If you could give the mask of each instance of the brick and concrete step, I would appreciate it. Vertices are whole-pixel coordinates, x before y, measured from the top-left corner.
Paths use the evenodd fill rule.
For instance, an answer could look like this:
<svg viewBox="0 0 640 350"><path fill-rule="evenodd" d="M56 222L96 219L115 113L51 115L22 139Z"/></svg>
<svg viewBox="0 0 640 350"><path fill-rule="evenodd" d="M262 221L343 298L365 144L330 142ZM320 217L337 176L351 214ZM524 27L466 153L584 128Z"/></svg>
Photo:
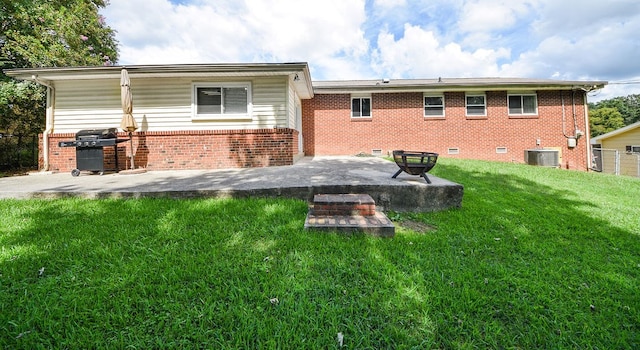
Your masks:
<svg viewBox="0 0 640 350"><path fill-rule="evenodd" d="M312 229L326 231L331 231L344 233L363 232L371 235L385 237L393 237L395 234L395 228L393 224L384 213L376 211L375 202L369 194L316 194L313 200L313 204L310 208L305 223L305 229Z"/></svg>

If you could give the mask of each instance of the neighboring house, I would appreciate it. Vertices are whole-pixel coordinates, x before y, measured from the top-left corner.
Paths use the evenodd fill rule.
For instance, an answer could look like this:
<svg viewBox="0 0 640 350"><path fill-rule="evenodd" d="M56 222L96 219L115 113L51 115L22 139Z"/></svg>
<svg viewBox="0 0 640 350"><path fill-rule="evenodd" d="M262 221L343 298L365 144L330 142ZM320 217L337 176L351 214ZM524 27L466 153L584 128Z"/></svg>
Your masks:
<svg viewBox="0 0 640 350"><path fill-rule="evenodd" d="M622 175L626 175L640 177L640 122L635 123L602 135L597 136L591 139L594 156L594 168L600 171Z"/></svg>
<svg viewBox="0 0 640 350"><path fill-rule="evenodd" d="M315 155L370 153L387 155L394 149L437 152L442 157L451 157L524 163L527 150L545 149L557 151L558 166L571 169L587 170L590 164L587 100L586 92L605 86L606 82L594 81L570 81L492 78L480 79L439 79L429 80L382 80L313 82L315 98L303 101L304 154Z"/></svg>
<svg viewBox="0 0 640 350"><path fill-rule="evenodd" d="M133 133L135 164L152 170L169 169L199 169L293 164L301 155L354 155L359 153L385 155L396 149L438 152L441 156L524 163L527 150L552 150L557 156L556 166L587 171L591 163L586 92L604 87L607 82L493 78L471 79L333 81L311 82L307 63L282 63L278 64L233 64L128 66L134 100L133 114L141 128ZM16 78L34 80L49 87L49 107L47 113L47 129L43 135L43 169L65 171L75 168L75 156L73 149L57 147L58 141L71 139L79 129L118 127L121 117L119 76L121 67L11 69L5 73ZM215 107L224 112L200 114L198 108L212 93L235 97L228 100L218 97ZM118 155L122 154L119 168L124 169L129 143L121 143Z"/></svg>

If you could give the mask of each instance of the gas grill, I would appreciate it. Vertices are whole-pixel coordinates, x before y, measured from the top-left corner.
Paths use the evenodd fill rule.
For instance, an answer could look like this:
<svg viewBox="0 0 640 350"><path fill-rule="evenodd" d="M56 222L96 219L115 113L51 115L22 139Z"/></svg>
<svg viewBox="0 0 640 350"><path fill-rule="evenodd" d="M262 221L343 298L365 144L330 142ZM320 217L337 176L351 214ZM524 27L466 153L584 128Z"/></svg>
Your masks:
<svg viewBox="0 0 640 350"><path fill-rule="evenodd" d="M118 157L117 144L128 141L128 139L117 139L117 128L108 128L104 129L91 129L81 130L76 133L76 139L71 141L62 141L58 143L59 147L76 147L76 168L71 171L72 176L79 176L81 171L89 171L103 175L105 171L104 162L104 147L114 146L115 169L111 169L117 172Z"/></svg>

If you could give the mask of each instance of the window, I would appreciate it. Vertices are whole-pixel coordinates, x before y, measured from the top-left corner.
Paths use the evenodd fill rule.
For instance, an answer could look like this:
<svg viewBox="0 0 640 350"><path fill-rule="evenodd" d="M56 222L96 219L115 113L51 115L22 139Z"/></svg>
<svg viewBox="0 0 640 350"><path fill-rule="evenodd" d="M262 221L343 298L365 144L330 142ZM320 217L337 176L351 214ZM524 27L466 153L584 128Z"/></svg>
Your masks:
<svg viewBox="0 0 640 350"><path fill-rule="evenodd" d="M444 96L431 96L425 95L424 98L424 117L444 116Z"/></svg>
<svg viewBox="0 0 640 350"><path fill-rule="evenodd" d="M486 116L486 98L484 94L480 95L466 95L466 116Z"/></svg>
<svg viewBox="0 0 640 350"><path fill-rule="evenodd" d="M537 115L537 96L534 94L522 94L520 95L508 95L508 105L509 115Z"/></svg>
<svg viewBox="0 0 640 350"><path fill-rule="evenodd" d="M351 117L356 118L367 117L371 117L371 97L352 97L352 106Z"/></svg>
<svg viewBox="0 0 640 350"><path fill-rule="evenodd" d="M629 153L639 153L640 155L640 146L634 145L627 145L626 148L626 152Z"/></svg>
<svg viewBox="0 0 640 350"><path fill-rule="evenodd" d="M237 84L231 83L223 84L194 84L193 97L193 119L209 119L250 118L251 104L251 93L250 84L246 83L241 83Z"/></svg>

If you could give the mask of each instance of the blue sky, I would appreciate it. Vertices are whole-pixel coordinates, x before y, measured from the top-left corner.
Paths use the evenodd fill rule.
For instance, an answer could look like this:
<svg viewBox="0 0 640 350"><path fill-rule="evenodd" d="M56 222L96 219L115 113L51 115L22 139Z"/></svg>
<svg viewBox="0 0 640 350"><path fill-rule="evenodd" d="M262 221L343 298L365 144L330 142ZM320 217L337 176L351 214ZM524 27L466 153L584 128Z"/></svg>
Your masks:
<svg viewBox="0 0 640 350"><path fill-rule="evenodd" d="M232 63L255 62L308 62L313 80L354 79L462 77L518 77L610 81L610 86L590 96L590 101L640 93L640 1L633 0L292 0L110 0L110 4L102 12L110 26L117 31L116 37L120 44L120 64Z"/></svg>

